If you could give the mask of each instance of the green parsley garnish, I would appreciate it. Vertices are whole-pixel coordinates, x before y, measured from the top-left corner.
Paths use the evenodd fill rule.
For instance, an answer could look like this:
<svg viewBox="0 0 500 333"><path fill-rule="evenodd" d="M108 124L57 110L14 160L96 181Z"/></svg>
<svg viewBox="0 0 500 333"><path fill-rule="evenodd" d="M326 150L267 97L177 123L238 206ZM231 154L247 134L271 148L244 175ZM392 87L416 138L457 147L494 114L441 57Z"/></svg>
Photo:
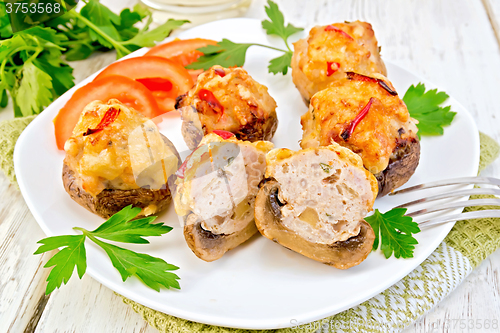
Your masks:
<svg viewBox="0 0 500 333"><path fill-rule="evenodd" d="M281 49L266 45L254 43L235 43L229 40L225 39L215 45L211 45L197 49L204 54L195 62L185 67L191 69L202 69L206 70L210 68L214 65L220 65L224 67L243 66L248 48L252 46L259 46L283 52L282 56L272 59L268 67L270 73L276 74L280 73L287 74L293 52L289 46L288 39L291 35L303 30L290 24L285 26L284 17L275 2L268 0L265 10L270 21L266 20L262 21L262 26L268 35L275 35L282 38L287 49Z"/></svg>
<svg viewBox="0 0 500 333"><path fill-rule="evenodd" d="M420 83L416 86L412 85L407 91L403 98L411 117L419 121L417 125L419 137L429 135L442 135L444 131L442 127L450 125L453 120L456 113L450 111L450 106L443 107L439 106L450 97L444 92L438 92L436 89L425 91L425 85Z"/></svg>
<svg viewBox="0 0 500 333"><path fill-rule="evenodd" d="M154 29L149 29L152 19L152 13L144 7L136 5L133 10L125 9L118 15L96 0L84 0L85 4L80 11L72 10L58 17L31 28L14 33L12 31L4 3L0 3L0 108L6 107L8 102L7 90L13 100L14 116L19 117L38 114L56 98L64 93L74 85L73 69L69 66L67 61L81 60L87 58L94 52L116 50L118 59L142 47L154 46L156 41L160 41L166 38L172 31L188 21L182 20L170 20ZM144 28L139 29L134 25L145 20Z"/></svg>
<svg viewBox="0 0 500 333"><path fill-rule="evenodd" d="M320 163L320 166L324 172L329 173L330 173L331 167L330 165L324 163Z"/></svg>
<svg viewBox="0 0 500 333"><path fill-rule="evenodd" d="M162 259L139 253L104 242L100 239L126 243L146 244L150 242L142 237L160 236L169 232L172 228L161 223L152 224L156 216L146 217L134 220L141 211L138 207L127 206L112 216L94 231L90 231L77 227L72 229L82 232L82 235L69 235L49 237L41 240L37 243L42 244L34 254L41 254L59 248L63 248L49 260L44 267L53 267L47 279L46 295L48 295L62 284L66 284L72 276L75 266L80 280L85 273L87 265L85 246L85 239L89 239L102 248L108 255L113 265L119 272L124 282L132 275L137 277L149 287L157 291L162 287L180 289L177 275L168 271L178 270L178 267L167 263Z"/></svg>
<svg viewBox="0 0 500 333"><path fill-rule="evenodd" d="M419 243L412 235L421 231L417 223L410 217L404 215L408 209L405 208L395 208L383 214L376 208L373 215L366 217L365 220L370 224L374 231L375 235L375 240L373 244L373 250L376 250L380 243L380 248L386 258L390 258L393 253L395 258L412 258L415 245Z"/></svg>

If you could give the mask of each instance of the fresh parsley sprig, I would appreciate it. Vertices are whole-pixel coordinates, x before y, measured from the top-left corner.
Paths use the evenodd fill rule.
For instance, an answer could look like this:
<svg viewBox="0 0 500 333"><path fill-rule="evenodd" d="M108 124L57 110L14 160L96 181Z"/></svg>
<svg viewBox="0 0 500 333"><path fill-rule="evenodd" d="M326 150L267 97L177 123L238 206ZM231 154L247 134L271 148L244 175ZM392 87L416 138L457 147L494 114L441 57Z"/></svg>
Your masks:
<svg viewBox="0 0 500 333"><path fill-rule="evenodd" d="M376 250L379 246L386 258L392 257L393 253L395 258L412 258L415 245L419 243L412 235L421 231L418 225L411 217L403 215L407 212L407 208L395 208L383 214L376 208L373 215L364 218L369 223L373 229L375 234L375 239L372 250Z"/></svg>
<svg viewBox="0 0 500 333"><path fill-rule="evenodd" d="M102 241L102 239L118 242L128 243L145 244L150 242L142 237L155 236L160 236L169 232L172 228L161 223L152 224L156 216L135 219L142 209L137 207L127 206L110 218L95 230L91 231L78 227L72 228L83 233L79 235L69 235L49 237L38 241L41 245L34 254L40 254L59 248L63 248L49 260L44 267L53 267L47 279L46 295L47 295L69 281L76 266L78 275L81 279L86 272L87 262L85 247L85 242L87 238L102 248L108 255L113 265L119 272L124 282L131 276L136 276L149 287L157 291L162 287L180 289L178 281L179 277L170 271L177 270L178 267L167 263L163 259L125 249Z"/></svg>
<svg viewBox="0 0 500 333"><path fill-rule="evenodd" d="M283 39L287 49L282 49L266 45L255 43L235 43L227 39L224 39L215 45L211 45L197 49L204 54L195 62L186 67L190 69L202 69L206 70L210 68L214 65L220 65L224 67L243 66L245 62L246 53L249 47L254 46L259 46L283 52L282 56L272 59L268 67L270 73L276 74L281 73L285 75L288 71L293 53L288 43L288 38L292 35L304 29L289 24L285 26L284 17L280 11L276 3L270 0L267 1L268 7L264 7L269 20L262 21L262 26L268 35L276 35Z"/></svg>
<svg viewBox="0 0 500 333"><path fill-rule="evenodd" d="M96 51L108 51L116 48L118 59L142 47L154 46L155 42L163 40L175 29L188 21L182 20L170 20L154 29L149 29L152 21L151 11L137 4L132 10L126 8L118 15L96 0L87 0L79 12L72 10L63 15L39 25L16 33L12 32L4 4L0 2L0 108L7 107L9 92L13 102L15 117L27 116L39 113L55 99L74 85L72 69L66 61L83 60ZM140 22L146 22L141 29L135 26Z"/></svg>
<svg viewBox="0 0 500 333"><path fill-rule="evenodd" d="M439 92L435 89L426 91L424 83L420 83L416 86L412 85L406 92L403 98L411 117L416 119L419 123L417 125L419 138L421 136L426 136L443 135L444 131L443 127L451 124L457 112L450 111L451 107L449 106L443 107L439 106L450 97L444 92Z"/></svg>

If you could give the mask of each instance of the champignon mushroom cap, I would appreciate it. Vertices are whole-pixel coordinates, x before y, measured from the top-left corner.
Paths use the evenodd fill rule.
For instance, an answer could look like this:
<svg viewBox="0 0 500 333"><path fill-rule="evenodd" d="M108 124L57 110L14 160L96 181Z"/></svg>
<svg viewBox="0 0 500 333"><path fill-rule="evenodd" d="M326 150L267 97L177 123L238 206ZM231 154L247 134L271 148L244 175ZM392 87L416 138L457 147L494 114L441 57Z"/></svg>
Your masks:
<svg viewBox="0 0 500 333"><path fill-rule="evenodd" d="M414 173L419 163L420 155L420 144L417 137L413 137L401 142L396 146L386 169L374 175L377 179L379 191L378 197L381 197L387 194L406 183Z"/></svg>
<svg viewBox="0 0 500 333"><path fill-rule="evenodd" d="M359 234L344 241L336 242L332 244L319 244L308 241L287 228L281 222L281 207L287 203L281 203L278 198L278 194L280 190L280 184L276 181L272 179L262 184L256 199L255 208L255 219L256 225L261 234L285 247L297 252L312 259L340 269L346 269L360 264L368 255L371 251L375 237L373 230L369 224L363 220L359 221L360 225L360 230Z"/></svg>
<svg viewBox="0 0 500 333"><path fill-rule="evenodd" d="M195 214L190 214L187 218L187 223L184 229L184 236L189 247L197 257L205 261L210 262L221 258L225 253L241 244L253 236L258 231L254 224L251 220L245 228L238 232L229 235L223 234L216 234L204 229L201 225L201 221L197 221L197 218Z"/></svg>

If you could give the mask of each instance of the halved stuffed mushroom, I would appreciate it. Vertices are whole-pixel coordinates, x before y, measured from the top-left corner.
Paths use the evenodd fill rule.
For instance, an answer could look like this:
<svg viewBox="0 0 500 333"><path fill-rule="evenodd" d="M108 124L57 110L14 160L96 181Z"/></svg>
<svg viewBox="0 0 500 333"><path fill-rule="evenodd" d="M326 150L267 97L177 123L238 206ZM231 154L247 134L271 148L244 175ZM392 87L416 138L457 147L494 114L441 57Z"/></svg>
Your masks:
<svg viewBox="0 0 500 333"><path fill-rule="evenodd" d="M165 209L172 199L168 184L169 181L173 182L175 173L181 163L177 150L167 138L160 134L155 124L135 110L122 104L117 100L110 100L107 104L96 100L85 107L71 137L65 143L66 156L64 160L62 177L65 189L75 201L97 215L107 218L129 205L142 208L140 215L150 215Z"/></svg>
<svg viewBox="0 0 500 333"><path fill-rule="evenodd" d="M327 88L317 93L312 97L308 112L301 117L303 132L301 148L325 146L335 142L350 149L361 157L366 168L375 175L379 183L379 197L384 195L407 182L418 166L420 154L420 145L417 134L416 120L411 118L404 102L400 99L391 83L383 75L366 76L349 72L346 79L335 81Z"/></svg>
<svg viewBox="0 0 500 333"><path fill-rule="evenodd" d="M254 206L259 184L263 178L266 166L265 161L265 154L273 148L273 144L265 141L251 142L237 140L231 133L216 131L219 135L212 133L204 137L199 146L186 160L178 171L177 188L174 197L174 201L177 214L181 217L184 224L184 235L188 245L197 257L206 261L212 261L220 258L228 251L236 247L247 240L257 232L254 221Z"/></svg>
<svg viewBox="0 0 500 333"><path fill-rule="evenodd" d="M359 156L333 142L331 146L292 151L288 149L274 149L266 155L266 181L262 183L255 204L255 219L257 227L263 236L314 260L342 269L350 268L362 262L371 251L374 239L374 233L370 225L363 219L372 208L377 194L377 182L373 175L365 169Z"/></svg>
<svg viewBox="0 0 500 333"><path fill-rule="evenodd" d="M182 133L185 141L189 148L194 149L199 143L204 135L211 133L215 130L222 130L234 133L238 139L253 142L261 140L271 140L276 130L278 122L276 112L276 101L269 95L267 87L257 82L242 68L224 68L220 66L213 66L211 69L201 74L198 78L196 85L184 95L178 97L176 108L180 110L183 122L182 127Z"/></svg>
<svg viewBox="0 0 500 333"><path fill-rule="evenodd" d="M309 104L310 98L317 92L325 88L333 81L344 78L346 72L355 72L367 75L378 73L386 75L386 68L380 57L378 45L371 24L364 22L356 21L348 23L337 23L325 26L317 26L311 29L307 39L302 39L294 43L294 51L291 63L293 81L301 94L306 104Z"/></svg>

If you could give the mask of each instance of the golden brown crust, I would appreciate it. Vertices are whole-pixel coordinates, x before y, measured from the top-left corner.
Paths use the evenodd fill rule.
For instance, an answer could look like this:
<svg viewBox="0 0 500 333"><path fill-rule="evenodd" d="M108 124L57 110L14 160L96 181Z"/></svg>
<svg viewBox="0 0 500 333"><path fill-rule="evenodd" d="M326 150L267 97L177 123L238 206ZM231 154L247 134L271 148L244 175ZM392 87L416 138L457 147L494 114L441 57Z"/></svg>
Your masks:
<svg viewBox="0 0 500 333"><path fill-rule="evenodd" d="M333 82L329 87L315 94L311 100L308 112L301 117L303 132L301 147L315 147L329 145L333 141L355 152L362 158L364 166L371 172L379 177L379 195L383 195L406 182L413 174L418 164L420 147L418 143L416 122L411 118L404 102L400 99L391 83L384 77L380 75L370 77L348 72L348 78ZM402 154L398 151L412 142L411 154ZM364 117L358 118L366 111ZM361 120L356 124L356 118ZM387 169L390 164L391 168Z"/></svg>
<svg viewBox="0 0 500 333"><path fill-rule="evenodd" d="M219 66L215 66L206 72L200 75L195 86L184 95L178 97L176 107L181 110L183 122L183 136L190 149L194 149L203 135L209 134L214 130L224 130L234 133L238 139L248 141L271 140L276 130L278 122L276 112L276 104L274 100L269 94L267 88L257 82L242 68L223 68ZM204 92L214 94L215 102L209 102ZM224 76L217 75L216 70L225 72Z"/></svg>
<svg viewBox="0 0 500 333"><path fill-rule="evenodd" d="M291 63L293 80L307 105L311 97L317 92L325 88L332 82L345 77L345 73L351 71L368 75L375 73L386 75L386 68L380 57L378 45L371 24L364 22L357 21L348 23L337 23L326 26L316 26L310 30L308 38L300 40L294 44L294 52Z"/></svg>
<svg viewBox="0 0 500 333"><path fill-rule="evenodd" d="M271 180L263 184L256 198L255 220L257 228L263 236L288 248L312 259L340 269L346 269L360 264L368 255L371 252L375 236L373 230L369 224L364 221L360 221L360 231L358 235L341 242L336 242L332 244L319 244L311 242L299 236L294 232L286 228L280 221L281 214L280 210L282 205L277 198L280 187L277 181Z"/></svg>

